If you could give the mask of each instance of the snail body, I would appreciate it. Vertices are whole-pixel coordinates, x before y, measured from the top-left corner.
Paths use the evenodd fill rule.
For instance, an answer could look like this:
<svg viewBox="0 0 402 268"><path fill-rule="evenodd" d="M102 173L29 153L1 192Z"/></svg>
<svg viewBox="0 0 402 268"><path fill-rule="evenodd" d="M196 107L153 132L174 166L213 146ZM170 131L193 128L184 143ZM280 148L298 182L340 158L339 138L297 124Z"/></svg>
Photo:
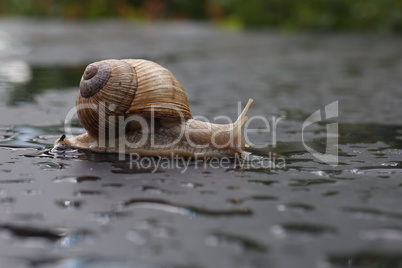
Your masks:
<svg viewBox="0 0 402 268"><path fill-rule="evenodd" d="M232 124L217 124L196 120L192 118L185 91L181 85L171 72L158 64L145 60L123 59L125 60L106 60L93 63L88 65L80 81L80 88L76 102L77 115L81 123L88 133L66 139L61 138L55 142L55 146L62 146L104 153L121 153L148 156L213 157L226 156L231 157L244 153L245 143L241 134L241 127L247 119L246 114L252 101L251 98L236 122Z"/></svg>

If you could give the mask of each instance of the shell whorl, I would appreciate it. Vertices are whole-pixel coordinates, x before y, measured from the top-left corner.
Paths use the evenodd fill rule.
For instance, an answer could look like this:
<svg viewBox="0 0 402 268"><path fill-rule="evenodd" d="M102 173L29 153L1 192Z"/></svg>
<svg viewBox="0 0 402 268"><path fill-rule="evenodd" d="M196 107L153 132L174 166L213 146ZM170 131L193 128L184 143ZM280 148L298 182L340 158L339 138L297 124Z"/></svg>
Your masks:
<svg viewBox="0 0 402 268"><path fill-rule="evenodd" d="M89 65L86 69L80 83L80 90L76 102L77 111L78 117L85 129L93 136L98 136L100 132L107 135L109 127L109 122L116 119L116 116L124 115L130 107L135 95L137 87L137 77L135 71L132 66L123 61L117 60L106 60L104 61L96 62Z"/></svg>
<svg viewBox="0 0 402 268"><path fill-rule="evenodd" d="M106 64L101 62L97 62L91 64L87 66L80 82L80 92L82 97L87 98L91 97L104 87L108 81L110 77L112 70L109 64Z"/></svg>
<svg viewBox="0 0 402 268"><path fill-rule="evenodd" d="M118 116L122 115L126 117L132 114L137 114L144 117L171 118L183 118L187 119L192 117L185 92L181 85L170 71L153 62L145 60L135 60L128 59L124 60L106 60L89 64L85 70L80 82L80 89L76 103L78 117L82 124L89 134L96 137L101 132L106 133L106 136L114 122L119 122Z"/></svg>

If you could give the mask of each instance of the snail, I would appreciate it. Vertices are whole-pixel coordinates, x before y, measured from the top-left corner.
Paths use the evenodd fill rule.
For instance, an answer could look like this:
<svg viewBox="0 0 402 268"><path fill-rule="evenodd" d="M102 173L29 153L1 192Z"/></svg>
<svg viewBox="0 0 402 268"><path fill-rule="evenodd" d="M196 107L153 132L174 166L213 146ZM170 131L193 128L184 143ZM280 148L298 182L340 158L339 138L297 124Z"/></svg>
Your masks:
<svg viewBox="0 0 402 268"><path fill-rule="evenodd" d="M60 139L55 141L55 148L71 148L87 150L100 153L114 153L137 154L143 156L173 156L202 158L213 157L233 157L244 153L245 143L240 129L247 119L246 114L252 102L251 98L235 123L229 124L216 124L193 119L190 110L186 94L182 86L170 71L158 64L151 61L138 59L128 59L118 60L112 59L92 63L87 66L81 79L76 105L78 118L87 132L67 139L64 134Z"/></svg>

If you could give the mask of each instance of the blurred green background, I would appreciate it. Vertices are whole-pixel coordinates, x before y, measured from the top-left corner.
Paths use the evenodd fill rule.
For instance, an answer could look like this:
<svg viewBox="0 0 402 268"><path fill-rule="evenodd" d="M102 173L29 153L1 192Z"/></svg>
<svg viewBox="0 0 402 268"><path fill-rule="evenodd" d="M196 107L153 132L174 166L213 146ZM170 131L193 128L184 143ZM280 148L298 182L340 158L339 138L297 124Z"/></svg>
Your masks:
<svg viewBox="0 0 402 268"><path fill-rule="evenodd" d="M233 28L241 28L245 27L254 28L267 27L291 31L300 30L329 31L353 31L402 32L402 0L396 0L112 0L0 0L0 16L59 17L73 20L115 17L145 21L169 19L178 20L200 20L211 21L216 24Z"/></svg>

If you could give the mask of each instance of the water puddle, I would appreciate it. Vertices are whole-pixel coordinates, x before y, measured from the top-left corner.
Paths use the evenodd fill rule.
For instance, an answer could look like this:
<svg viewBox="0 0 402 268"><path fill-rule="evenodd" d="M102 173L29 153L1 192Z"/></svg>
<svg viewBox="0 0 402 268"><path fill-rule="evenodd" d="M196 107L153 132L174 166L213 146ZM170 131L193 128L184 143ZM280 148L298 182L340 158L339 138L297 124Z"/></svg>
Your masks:
<svg viewBox="0 0 402 268"><path fill-rule="evenodd" d="M116 169L112 170L113 173L128 174L145 173L166 172L163 168L153 165L137 168L128 160L122 160L116 155L108 155L72 150L64 152L50 151L54 141L64 133L62 124L44 127L22 126L3 126L0 130L0 147L4 147L16 149L37 149L37 153L24 154L25 157L55 159L53 158L67 159L72 158L97 162L110 162ZM325 152L325 139L316 139L307 144L296 142L277 142L276 146L253 147L247 148L253 155L246 159L239 161L235 159L231 164L234 168L227 168L226 171L242 171L276 175L279 170L285 171L289 168L302 170L311 163L317 161L310 157L298 157L307 154L306 145L314 148L319 152ZM339 151L339 156L346 158L339 164L348 165L358 162L356 150L379 153L390 148L402 148L402 140L396 140L393 134L398 131L398 127L390 126L382 126L388 130L387 138L393 137L389 146L370 139L366 142L374 142L366 145L358 142L355 131L362 129L376 129L377 125L364 124L360 125L340 124L340 143L355 149L350 152ZM400 161L387 161L378 166L363 166L349 170L350 173L362 175L373 175L382 176L402 173ZM340 174L341 170L316 170L311 173L319 174L329 179L305 180L296 179L297 183L291 183L290 186L300 186L324 183L334 183L329 178ZM49 161L36 163L44 170L54 170L68 168L67 164ZM174 163L170 163L169 167L186 168L198 168L204 165L196 161L188 162L178 160ZM83 131L78 122L74 122L75 131L78 133ZM156 162L155 158L145 157L151 164ZM264 183L251 179L251 183ZM265 184L268 185L272 182L266 181ZM387 159L388 154L384 153ZM211 175L205 172L206 176Z"/></svg>
<svg viewBox="0 0 402 268"><path fill-rule="evenodd" d="M14 90L10 90L10 93L6 99L6 104L9 106L23 105L23 104L35 102L35 96L41 94L50 89L68 90L72 87L77 87L77 81L79 81L86 66L54 66L50 67L29 66L31 74L29 79L21 83L10 83L10 85L14 87Z"/></svg>
<svg viewBox="0 0 402 268"><path fill-rule="evenodd" d="M41 150L52 147L54 140L52 142L51 140L54 136L56 140L63 133L63 129L61 125L59 126L38 127L22 126L17 126L0 129L0 147L7 147L17 149L29 148Z"/></svg>

